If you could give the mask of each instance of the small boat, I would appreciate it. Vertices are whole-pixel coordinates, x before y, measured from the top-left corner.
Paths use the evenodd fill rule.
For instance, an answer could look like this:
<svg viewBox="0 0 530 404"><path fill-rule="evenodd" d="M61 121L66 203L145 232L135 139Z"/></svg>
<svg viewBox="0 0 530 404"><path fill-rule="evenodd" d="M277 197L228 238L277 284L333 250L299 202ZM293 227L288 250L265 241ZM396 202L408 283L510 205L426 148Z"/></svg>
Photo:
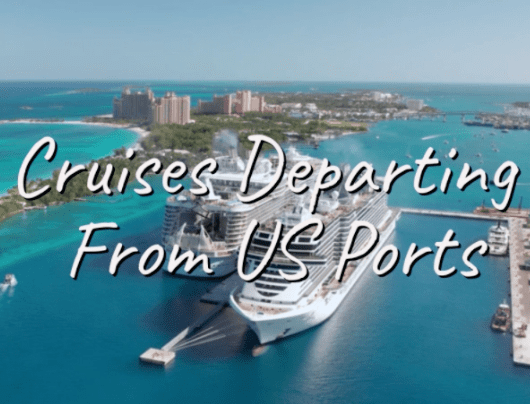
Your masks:
<svg viewBox="0 0 530 404"><path fill-rule="evenodd" d="M480 153L475 154L476 157L482 157L482 154Z"/></svg>
<svg viewBox="0 0 530 404"><path fill-rule="evenodd" d="M0 283L0 291L4 291L8 289L7 288L16 286L18 282L17 281L14 275L15 274L6 274L2 283Z"/></svg>
<svg viewBox="0 0 530 404"><path fill-rule="evenodd" d="M411 156L410 153L408 153L405 155L407 159L408 157L409 159L412 158L412 154Z"/></svg>
<svg viewBox="0 0 530 404"><path fill-rule="evenodd" d="M505 301L499 305L497 309L492 318L491 324L491 328L495 331L499 331L504 332L508 331L510 329L511 321L511 312L510 307Z"/></svg>
<svg viewBox="0 0 530 404"><path fill-rule="evenodd" d="M449 141L448 140L444 140L444 144L449 144Z"/></svg>
<svg viewBox="0 0 530 404"><path fill-rule="evenodd" d="M509 133L509 130L508 129L504 129L503 128L502 133Z"/></svg>

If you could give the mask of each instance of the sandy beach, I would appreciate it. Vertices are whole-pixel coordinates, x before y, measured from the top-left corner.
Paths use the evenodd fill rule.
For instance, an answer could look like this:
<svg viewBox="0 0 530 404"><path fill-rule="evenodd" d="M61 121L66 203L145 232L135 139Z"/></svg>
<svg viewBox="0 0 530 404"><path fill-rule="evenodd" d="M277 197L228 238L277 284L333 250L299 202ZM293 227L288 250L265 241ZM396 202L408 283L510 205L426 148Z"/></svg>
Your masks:
<svg viewBox="0 0 530 404"><path fill-rule="evenodd" d="M66 125L78 125L99 126L113 128L119 128L128 130L140 135L136 143L132 148L137 148L140 146L139 141L144 138L148 136L150 132L144 129L137 126L132 126L125 124L119 124L99 122L89 122L77 120L67 121L56 121L58 122L51 121L31 119L21 119L17 120L1 120L0 124L43 124Z"/></svg>

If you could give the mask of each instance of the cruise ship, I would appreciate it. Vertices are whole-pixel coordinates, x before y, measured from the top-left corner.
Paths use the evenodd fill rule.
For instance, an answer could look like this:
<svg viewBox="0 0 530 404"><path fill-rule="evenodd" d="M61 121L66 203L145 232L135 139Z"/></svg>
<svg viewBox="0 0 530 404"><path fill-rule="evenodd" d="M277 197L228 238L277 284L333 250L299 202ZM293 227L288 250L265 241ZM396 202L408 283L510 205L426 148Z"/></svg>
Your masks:
<svg viewBox="0 0 530 404"><path fill-rule="evenodd" d="M320 324L332 315L371 263L375 255L393 232L401 211L387 208L387 193L377 193L369 189L358 193L353 196L335 191L324 194L314 215L310 214L303 202L293 202L283 210L282 214L276 216L284 225L283 235L298 224L312 217L321 219L325 227L324 235L316 241L311 236L312 228L296 237L290 245L289 251L306 265L309 274L306 279L298 282L289 282L280 275L280 270L287 274L295 274L301 269L278 250L269 265L257 280L233 291L230 296L230 305L248 324L258 337L262 345L303 331ZM353 262L346 269L340 283L335 278L337 267L352 223L358 220L368 221L376 227L380 236L379 242L376 247L367 257ZM275 223L272 219L259 227L254 236L247 251L245 269L247 273L253 271L262 260L273 237ZM370 233L366 228L358 231L352 252L359 251L369 242ZM375 181L380 184L381 179Z"/></svg>
<svg viewBox="0 0 530 404"><path fill-rule="evenodd" d="M506 255L508 251L509 243L509 229L501 225L499 220L498 225L491 226L488 233L488 237L489 255Z"/></svg>
<svg viewBox="0 0 530 404"><path fill-rule="evenodd" d="M220 278L228 275L236 270L237 254L247 228L253 218L263 223L273 217L288 204L293 195L289 190L284 177L271 194L257 202L247 204L240 202L236 195L240 189L247 163L237 155L236 148L231 148L228 155L216 158L219 167L216 173L205 172L199 177L209 189L209 194L199 198L186 191L177 196L170 196L166 202L162 240L168 258L175 244L181 247L181 252L192 251L195 255L204 254L209 258L212 274L208 274L199 266L189 273L184 270L185 264L181 265L174 273L178 275L203 278ZM278 158L261 158L256 163L249 182L248 195L253 194L270 183L276 171ZM320 161L300 154L291 148L286 155L286 167L291 167L299 161L306 160L318 165ZM163 267L167 272L167 259Z"/></svg>

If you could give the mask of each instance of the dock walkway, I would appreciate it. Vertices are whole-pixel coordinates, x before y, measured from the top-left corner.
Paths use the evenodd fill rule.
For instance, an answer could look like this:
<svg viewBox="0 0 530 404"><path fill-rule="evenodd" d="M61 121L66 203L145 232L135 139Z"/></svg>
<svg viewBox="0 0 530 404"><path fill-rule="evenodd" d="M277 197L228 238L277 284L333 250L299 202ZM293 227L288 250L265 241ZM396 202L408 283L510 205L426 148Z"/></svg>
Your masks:
<svg viewBox="0 0 530 404"><path fill-rule="evenodd" d="M468 219L476 220L503 221L507 221L508 217L488 215L483 215L469 212L453 211L449 211L428 209L408 208L400 208L401 212L404 213L424 215L433 216L448 217L452 217Z"/></svg>
<svg viewBox="0 0 530 404"><path fill-rule="evenodd" d="M187 327L160 349L154 348L150 348L140 356L140 360L149 363L166 366L174 360L176 351L179 345L184 339L189 337L201 329L211 320L219 314L228 304L230 293L243 282L236 272L209 290L201 297L200 301L206 303L213 304L212 308L189 326Z"/></svg>
<svg viewBox="0 0 530 404"><path fill-rule="evenodd" d="M522 227L527 221L523 219L510 219L510 274L512 318L512 327L514 330L524 324L530 324L530 271L525 271L520 269L520 265L524 263L525 259L525 255L524 240L530 238L530 230ZM523 337L516 337L514 332L512 337L513 351L513 362L518 365L530 366L530 335Z"/></svg>

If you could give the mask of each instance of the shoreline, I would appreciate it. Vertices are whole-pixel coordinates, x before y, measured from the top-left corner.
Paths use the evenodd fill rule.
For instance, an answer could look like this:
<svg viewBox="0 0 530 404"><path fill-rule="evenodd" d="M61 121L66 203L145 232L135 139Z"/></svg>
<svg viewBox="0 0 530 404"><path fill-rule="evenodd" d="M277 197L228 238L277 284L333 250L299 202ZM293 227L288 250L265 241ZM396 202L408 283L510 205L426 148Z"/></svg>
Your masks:
<svg viewBox="0 0 530 404"><path fill-rule="evenodd" d="M151 132L142 128L138 126L133 126L129 124L108 123L102 122L88 122L80 120L64 121L52 121L33 119L18 119L14 120L0 120L0 125L7 124L42 124L65 125L78 125L97 126L111 128L116 128L128 130L137 134L138 136L135 142L130 148L137 149L140 147L140 140L145 138L149 136Z"/></svg>
<svg viewBox="0 0 530 404"><path fill-rule="evenodd" d="M123 129L136 133L137 137L133 144L127 147L134 150L138 150L142 149L140 143L141 140L149 136L150 132L140 127L127 124L120 124L100 122L88 122L79 120L65 121L52 121L33 119L18 119L14 120L0 120L0 126L4 124L37 124L70 125L75 126L79 125L94 126ZM23 209L9 213L8 215L0 219L0 224L10 217L29 211L37 209L45 209L43 208L24 208ZM4 197L9 196L8 190L0 194L0 206ZM67 203L65 202L56 202L48 206L57 206ZM112 156L112 151L108 156Z"/></svg>
<svg viewBox="0 0 530 404"><path fill-rule="evenodd" d="M70 125L74 126L78 125L95 126L111 128L124 129L133 132L137 135L136 141L129 148L136 150L143 150L140 144L141 140L149 136L151 132L138 126L130 124L124 123L92 122L77 119L75 120L68 120L58 121L43 119L31 118L28 119L0 120L0 126L3 124L36 124ZM337 128L333 130L341 132L339 133L323 135L319 138L313 139L319 142L323 142L353 135L360 135L369 133L371 125L367 125L363 131L352 131L342 128ZM5 220L11 217L31 210L44 209L44 207L33 207L27 208L25 207L17 211L13 212L0 220L0 224ZM176 149L172 152L183 154L192 154L187 150ZM70 202L56 202L48 206L56 206L65 204ZM7 191L0 195L0 205L4 197L9 195ZM358 126L352 124L352 128Z"/></svg>

